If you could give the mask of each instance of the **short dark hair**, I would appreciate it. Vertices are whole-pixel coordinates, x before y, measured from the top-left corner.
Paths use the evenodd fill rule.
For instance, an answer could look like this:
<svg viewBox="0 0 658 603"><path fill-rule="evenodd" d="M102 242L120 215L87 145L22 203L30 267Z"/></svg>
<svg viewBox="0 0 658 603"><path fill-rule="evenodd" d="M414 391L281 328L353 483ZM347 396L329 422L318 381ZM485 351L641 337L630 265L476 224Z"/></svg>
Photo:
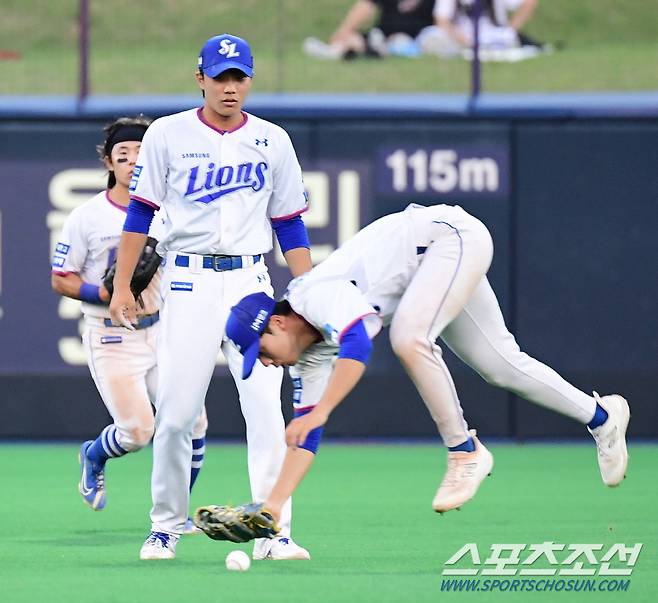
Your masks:
<svg viewBox="0 0 658 603"><path fill-rule="evenodd" d="M288 300L284 299L276 301L272 314L273 315L277 315L286 316L290 315L294 312Z"/></svg>
<svg viewBox="0 0 658 603"><path fill-rule="evenodd" d="M134 117L121 117L110 123L105 125L103 129L106 135L103 143L96 146L96 149L101 161L110 157L112 148L110 143L119 129L129 126L143 127L145 131L153 121L150 117L140 114ZM107 188L110 189L114 187L116 183L116 179L113 171L109 171L108 177Z"/></svg>

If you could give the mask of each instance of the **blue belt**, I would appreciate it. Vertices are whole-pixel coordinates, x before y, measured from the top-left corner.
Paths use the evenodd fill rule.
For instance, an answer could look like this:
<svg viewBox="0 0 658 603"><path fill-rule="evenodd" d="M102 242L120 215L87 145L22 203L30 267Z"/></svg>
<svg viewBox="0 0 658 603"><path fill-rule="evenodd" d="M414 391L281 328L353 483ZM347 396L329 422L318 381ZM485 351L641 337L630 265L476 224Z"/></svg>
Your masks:
<svg viewBox="0 0 658 603"><path fill-rule="evenodd" d="M202 265L203 269L212 269L215 271L228 271L243 268L243 260L242 256L217 255L204 255ZM175 265L179 267L189 267L190 261L189 256L183 255L177 255L175 259ZM254 265L261 260L262 254L248 256L253 258Z"/></svg>
<svg viewBox="0 0 658 603"><path fill-rule="evenodd" d="M133 325L137 330L144 329L151 326L155 324L159 321L159 311L149 315L145 315L138 318L138 323ZM104 318L104 325L107 327L116 327L109 318Z"/></svg>

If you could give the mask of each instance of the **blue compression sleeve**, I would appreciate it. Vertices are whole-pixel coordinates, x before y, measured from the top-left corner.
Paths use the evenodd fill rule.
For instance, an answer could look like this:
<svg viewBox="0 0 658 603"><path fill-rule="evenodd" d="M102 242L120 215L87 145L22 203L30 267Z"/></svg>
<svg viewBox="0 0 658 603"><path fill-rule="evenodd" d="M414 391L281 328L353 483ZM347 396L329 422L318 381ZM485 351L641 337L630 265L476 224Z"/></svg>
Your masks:
<svg viewBox="0 0 658 603"><path fill-rule="evenodd" d="M80 287L79 293L79 297L81 301L92 304L99 305L104 305L105 301L104 303L100 298L99 293L99 287L85 282L83 282Z"/></svg>
<svg viewBox="0 0 658 603"><path fill-rule="evenodd" d="M310 248L310 245L307 231L303 221L300 215L290 218L290 219L272 222L272 227L275 232L282 251L284 253L292 249L301 247Z"/></svg>
<svg viewBox="0 0 658 603"><path fill-rule="evenodd" d="M338 358L350 358L361 362L367 365L373 347L362 320L358 320L355 324L350 327L343 335L340 341L340 346Z"/></svg>
<svg viewBox="0 0 658 603"><path fill-rule="evenodd" d="M128 207L126 219L124 223L123 230L129 232L148 234L149 229L152 222L155 211L155 209L145 203L132 199Z"/></svg>
<svg viewBox="0 0 658 603"><path fill-rule="evenodd" d="M304 442L300 447L316 454L324 430L324 426L321 426L314 429L309 432ZM304 415L310 412L313 408L308 408L301 411L294 411L294 417L296 418Z"/></svg>

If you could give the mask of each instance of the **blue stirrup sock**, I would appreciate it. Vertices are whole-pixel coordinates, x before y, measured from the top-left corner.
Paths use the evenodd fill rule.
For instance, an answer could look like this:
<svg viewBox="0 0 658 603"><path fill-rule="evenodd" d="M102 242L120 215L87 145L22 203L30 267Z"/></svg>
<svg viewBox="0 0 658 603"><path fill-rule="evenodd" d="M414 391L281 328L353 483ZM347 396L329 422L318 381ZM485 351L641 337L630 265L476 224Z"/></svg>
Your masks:
<svg viewBox="0 0 658 603"><path fill-rule="evenodd" d="M190 493L200 472L204 461L205 449L205 436L197 439L192 440L193 449L192 454L192 464L190 482Z"/></svg>
<svg viewBox="0 0 658 603"><path fill-rule="evenodd" d="M587 425L590 429L594 429L602 425L608 418L608 414L606 410L600 406L597 401L595 412L593 417L591 421Z"/></svg>
<svg viewBox="0 0 658 603"><path fill-rule="evenodd" d="M118 442L117 437L117 430L116 425L112 424L105 427L101 433L87 449L86 456L94 463L102 467L109 458L118 458L128 453L122 448Z"/></svg>
<svg viewBox="0 0 658 603"><path fill-rule="evenodd" d="M465 452L475 452L475 446L472 438L470 436L466 441L461 444L451 447L447 447L450 452L462 451Z"/></svg>

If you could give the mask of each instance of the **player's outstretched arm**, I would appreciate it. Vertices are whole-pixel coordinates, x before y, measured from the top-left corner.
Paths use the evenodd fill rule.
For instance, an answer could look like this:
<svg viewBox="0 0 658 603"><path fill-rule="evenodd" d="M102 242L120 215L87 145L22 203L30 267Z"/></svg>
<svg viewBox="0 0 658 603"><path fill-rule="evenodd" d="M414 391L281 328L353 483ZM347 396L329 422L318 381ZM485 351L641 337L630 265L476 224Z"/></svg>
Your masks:
<svg viewBox="0 0 658 603"><path fill-rule="evenodd" d="M308 413L292 420L286 429L286 440L289 447L297 448L305 442L307 437L312 430L322 426L326 423L331 413L344 399L358 383L365 371L366 365L361 361L350 358L338 358L321 399L315 407Z"/></svg>
<svg viewBox="0 0 658 603"><path fill-rule="evenodd" d="M307 438L311 432L323 426L331 413L349 393L358 382L365 371L366 365L362 362L348 358L338 358L322 398L312 411L291 421L286 430L286 436L288 447L282 468L276 482L263 507L270 512L275 520L279 520L282 507L293 494L311 467L315 458L315 452L319 439L319 434L315 439L315 446L304 448L304 444L308 447Z"/></svg>
<svg viewBox="0 0 658 603"><path fill-rule="evenodd" d="M292 495L311 467L316 455L311 451L301 448L287 448L286 455L278 479L263 506L269 512L270 512L277 523L280 519L281 511L285 503Z"/></svg>
<svg viewBox="0 0 658 603"><path fill-rule="evenodd" d="M113 283L114 290L110 305L110 313L114 324L121 325L133 330L132 324L137 322L137 316L136 301L130 289L130 282L143 248L147 239L147 235L142 233L123 231L117 253L116 271Z"/></svg>

